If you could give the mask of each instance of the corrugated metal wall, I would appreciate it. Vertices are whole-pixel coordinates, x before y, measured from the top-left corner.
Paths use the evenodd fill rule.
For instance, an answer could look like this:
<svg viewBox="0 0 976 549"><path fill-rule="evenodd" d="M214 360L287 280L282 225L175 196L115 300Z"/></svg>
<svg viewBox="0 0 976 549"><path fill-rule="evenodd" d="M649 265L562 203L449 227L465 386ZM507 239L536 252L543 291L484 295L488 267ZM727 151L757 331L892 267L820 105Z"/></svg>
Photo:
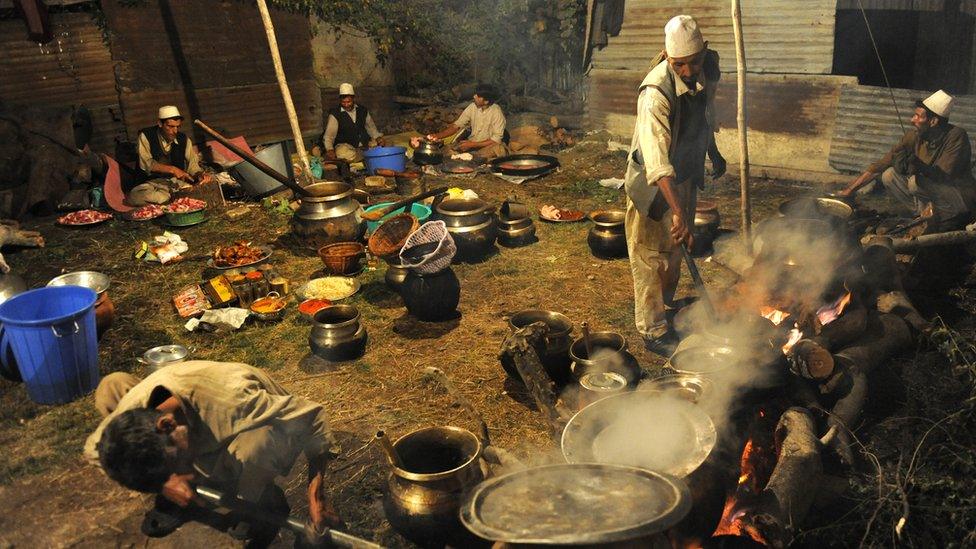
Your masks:
<svg viewBox="0 0 976 549"><path fill-rule="evenodd" d="M55 37L49 44L40 45L28 40L24 21L17 19L0 21L0 100L11 103L41 106L62 106L83 105L91 110L95 129L91 144L94 149L112 151L116 136L124 137L124 130L115 79L114 67L108 47L103 42L102 35L88 13L59 13L51 16Z"/></svg>
<svg viewBox="0 0 976 549"><path fill-rule="evenodd" d="M232 134L244 133L250 142L257 143L287 139L291 136L284 105L278 90L265 34L258 11L253 4L212 0L152 0L126 7L115 1L102 2L108 25L112 29L111 52L119 66L118 75L126 127L130 136L134 136L138 129L154 123L158 105L177 104L187 117L199 117L213 127L222 128ZM322 132L321 97L312 69L309 22L304 16L271 10L283 63L303 133L313 134Z"/></svg>
<svg viewBox="0 0 976 549"><path fill-rule="evenodd" d="M862 7L866 10L892 10L915 11L941 11L944 7L944 0L838 0L837 5L837 10L846 9L854 10Z"/></svg>
<svg viewBox="0 0 976 549"><path fill-rule="evenodd" d="M842 90L837 112L829 158L830 165L837 169L855 172L863 171L869 164L881 158L904 134L888 89L879 87L861 86L845 86ZM951 123L967 130L971 137L976 134L976 96L956 96L950 119ZM931 92L927 91L896 89L892 91L905 129L911 129L910 119L913 113L915 100L927 97Z"/></svg>
<svg viewBox="0 0 976 549"><path fill-rule="evenodd" d="M750 72L829 74L832 66L836 0L812 0L794 1L772 0L753 0L743 3L743 26ZM609 38L609 44L592 55L594 69L646 70L650 61L663 47L663 28L667 21L676 14L684 13L696 16L705 38L721 55L723 71L735 71L735 54L729 2L725 0L626 0L623 28L618 36Z"/></svg>

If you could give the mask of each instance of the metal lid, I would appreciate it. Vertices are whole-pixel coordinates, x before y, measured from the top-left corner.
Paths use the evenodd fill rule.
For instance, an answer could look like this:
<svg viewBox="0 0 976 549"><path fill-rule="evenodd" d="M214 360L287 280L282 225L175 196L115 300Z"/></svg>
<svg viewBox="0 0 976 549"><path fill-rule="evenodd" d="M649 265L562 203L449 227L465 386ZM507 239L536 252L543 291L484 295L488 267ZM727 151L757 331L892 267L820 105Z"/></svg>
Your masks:
<svg viewBox="0 0 976 549"><path fill-rule="evenodd" d="M598 392L611 392L623 389L627 384L627 379L618 373L610 372L593 372L584 374L579 381L580 386L585 389Z"/></svg>
<svg viewBox="0 0 976 549"><path fill-rule="evenodd" d="M143 359L148 363L152 365L159 366L172 362L180 361L184 359L188 356L189 352L187 348L181 345L165 345L152 348L143 354Z"/></svg>
<svg viewBox="0 0 976 549"><path fill-rule="evenodd" d="M664 531L678 522L689 512L692 503L689 489L683 481L657 472L626 466L586 463L550 465L526 469L488 480L475 487L463 503L460 512L462 523L475 535L489 540L540 545L607 543L630 540Z"/></svg>

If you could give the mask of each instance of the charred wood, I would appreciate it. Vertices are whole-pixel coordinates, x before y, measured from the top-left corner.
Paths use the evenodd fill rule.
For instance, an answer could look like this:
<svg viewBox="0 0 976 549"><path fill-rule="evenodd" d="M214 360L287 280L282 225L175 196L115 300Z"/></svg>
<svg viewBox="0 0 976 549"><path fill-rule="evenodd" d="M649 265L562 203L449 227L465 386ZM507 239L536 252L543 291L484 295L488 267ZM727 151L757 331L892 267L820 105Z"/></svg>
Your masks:
<svg viewBox="0 0 976 549"><path fill-rule="evenodd" d="M555 385L544 369L536 349L542 348L544 339L548 332L548 328L543 322L537 322L516 331L503 342L500 352L500 360L512 361L539 409L545 416L553 438L558 440L566 423L573 414L558 399Z"/></svg>

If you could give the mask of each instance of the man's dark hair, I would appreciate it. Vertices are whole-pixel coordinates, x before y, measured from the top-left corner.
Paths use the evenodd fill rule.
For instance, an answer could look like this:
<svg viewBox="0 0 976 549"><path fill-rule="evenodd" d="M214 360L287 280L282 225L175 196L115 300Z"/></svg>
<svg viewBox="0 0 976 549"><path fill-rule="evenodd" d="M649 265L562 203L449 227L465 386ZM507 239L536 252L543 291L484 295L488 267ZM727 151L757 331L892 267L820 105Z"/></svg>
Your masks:
<svg viewBox="0 0 976 549"><path fill-rule="evenodd" d="M477 85L474 93L493 104L496 103L499 97L499 92L492 84L482 84Z"/></svg>
<svg viewBox="0 0 976 549"><path fill-rule="evenodd" d="M917 100L914 107L924 109L926 113L928 118L935 118L940 121L940 125L944 125L948 122L948 118L940 115L936 113L931 110L924 104L922 100Z"/></svg>
<svg viewBox="0 0 976 549"><path fill-rule="evenodd" d="M165 451L169 442L168 435L156 432L156 422L163 412L153 409L134 409L122 413L109 422L105 428L98 444L98 452L101 466L110 478L129 489L150 493L159 492L171 473L166 461Z"/></svg>

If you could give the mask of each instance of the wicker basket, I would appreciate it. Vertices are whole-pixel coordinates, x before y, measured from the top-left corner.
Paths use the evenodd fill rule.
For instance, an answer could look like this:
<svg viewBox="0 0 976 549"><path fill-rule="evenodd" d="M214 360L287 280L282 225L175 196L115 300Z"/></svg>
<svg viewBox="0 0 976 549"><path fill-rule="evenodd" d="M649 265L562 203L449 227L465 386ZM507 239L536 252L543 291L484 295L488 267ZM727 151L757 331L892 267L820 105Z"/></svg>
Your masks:
<svg viewBox="0 0 976 549"><path fill-rule="evenodd" d="M365 256L365 248L361 243L355 242L340 242L327 245L319 248L318 253L324 264L326 269L330 274L343 275L354 273L360 269L362 260Z"/></svg>
<svg viewBox="0 0 976 549"><path fill-rule="evenodd" d="M382 258L396 255L403 246L406 240L419 226L417 218L410 214L403 213L394 216L382 223L371 235L368 242L370 252L374 255Z"/></svg>

